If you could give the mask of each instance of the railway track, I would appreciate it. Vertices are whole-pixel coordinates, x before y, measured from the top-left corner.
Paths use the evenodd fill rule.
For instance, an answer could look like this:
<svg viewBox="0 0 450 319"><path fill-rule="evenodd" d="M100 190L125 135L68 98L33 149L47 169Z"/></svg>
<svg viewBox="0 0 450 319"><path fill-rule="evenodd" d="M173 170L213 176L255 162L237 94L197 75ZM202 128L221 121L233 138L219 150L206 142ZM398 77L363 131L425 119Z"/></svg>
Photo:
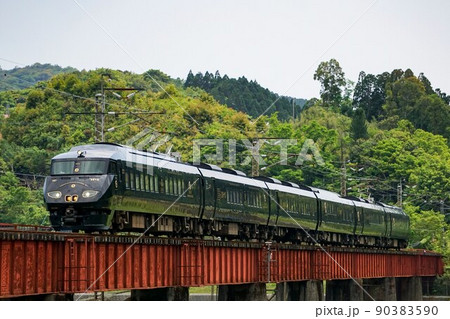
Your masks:
<svg viewBox="0 0 450 319"><path fill-rule="evenodd" d="M107 243L130 244L159 245L170 245L177 246L186 244L190 246L218 247L231 248L245 248L283 250L321 250L325 252L343 252L381 254L412 255L419 255L440 256L440 254L434 252L421 249L409 249L395 250L357 247L337 246L324 246L305 244L297 244L270 242L246 241L225 241L217 239L177 238L173 238L149 236L144 236L140 234L127 233L111 235L107 234L90 234L55 231L50 227L46 226L14 224L0 223L0 240L59 241L64 241L69 240L79 242Z"/></svg>

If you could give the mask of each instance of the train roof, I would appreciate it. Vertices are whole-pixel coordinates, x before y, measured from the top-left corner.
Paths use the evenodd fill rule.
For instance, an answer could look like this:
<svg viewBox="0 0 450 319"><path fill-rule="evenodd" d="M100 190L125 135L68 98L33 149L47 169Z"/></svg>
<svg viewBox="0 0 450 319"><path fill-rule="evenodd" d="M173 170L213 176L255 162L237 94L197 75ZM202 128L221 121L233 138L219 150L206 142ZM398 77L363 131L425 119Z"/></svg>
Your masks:
<svg viewBox="0 0 450 319"><path fill-rule="evenodd" d="M265 189L267 189L266 185L263 181L256 179L244 176L231 174L223 171L219 171L208 169L203 168L199 168L199 170L203 176L216 179L223 180L230 182L233 182L251 186L258 187Z"/></svg>
<svg viewBox="0 0 450 319"><path fill-rule="evenodd" d="M366 201L361 201L353 200L353 204L354 203L356 207L361 207L363 208L377 210L384 211L383 207L377 204L368 202Z"/></svg>
<svg viewBox="0 0 450 319"><path fill-rule="evenodd" d="M406 214L400 207L384 204L386 203L378 202L377 204L383 207L388 213L402 215L406 215Z"/></svg>
<svg viewBox="0 0 450 319"><path fill-rule="evenodd" d="M127 161L128 160L138 162L145 165L146 159L151 158L170 161L177 161L174 157L162 153L142 151L137 150L128 146L112 143L107 143L103 142L101 143L89 144L72 147L68 152L62 153L52 158L53 160L68 159L74 159L79 157L79 152L83 152L83 158L101 158Z"/></svg>
<svg viewBox="0 0 450 319"><path fill-rule="evenodd" d="M222 171L228 173L235 175L246 176L248 176L245 173L239 170L235 170L230 168L222 168Z"/></svg>
<svg viewBox="0 0 450 319"><path fill-rule="evenodd" d="M311 198L316 199L316 196L315 196L313 191L309 191L298 187L287 186L289 185L285 184L266 183L266 184L270 190L277 190L283 192L302 196Z"/></svg>
<svg viewBox="0 0 450 319"><path fill-rule="evenodd" d="M313 187L310 188L314 191L314 192L318 198L318 199L327 201L341 203L349 205L353 205L353 201L342 197L337 193L326 190Z"/></svg>

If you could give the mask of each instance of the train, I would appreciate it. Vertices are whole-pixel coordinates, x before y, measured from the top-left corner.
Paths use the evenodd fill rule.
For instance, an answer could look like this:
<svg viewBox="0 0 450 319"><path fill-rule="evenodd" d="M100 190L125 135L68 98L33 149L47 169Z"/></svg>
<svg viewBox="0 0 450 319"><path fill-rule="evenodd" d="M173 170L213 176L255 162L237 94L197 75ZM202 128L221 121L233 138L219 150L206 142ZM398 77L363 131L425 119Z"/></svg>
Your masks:
<svg viewBox="0 0 450 319"><path fill-rule="evenodd" d="M264 176L250 177L240 171L204 163L197 164L180 162L174 157L161 153L141 151L127 146L111 143L96 143L77 146L52 158L50 175L46 177L44 185L44 197L52 227L58 231L114 233L127 232L138 232L156 236L204 238L209 235L222 240L271 241L294 243L392 248L404 248L407 244L410 225L409 218L401 208L381 203L376 203L355 197L346 197L330 191Z"/></svg>

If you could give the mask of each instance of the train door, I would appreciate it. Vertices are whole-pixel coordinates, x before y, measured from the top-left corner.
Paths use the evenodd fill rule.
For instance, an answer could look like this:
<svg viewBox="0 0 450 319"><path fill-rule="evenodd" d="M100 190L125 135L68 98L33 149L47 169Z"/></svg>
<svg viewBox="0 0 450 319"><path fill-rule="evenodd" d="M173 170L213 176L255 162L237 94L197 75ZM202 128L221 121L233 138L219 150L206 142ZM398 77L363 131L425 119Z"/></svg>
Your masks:
<svg viewBox="0 0 450 319"><path fill-rule="evenodd" d="M354 206L354 212L355 210L354 219L354 234L359 235L357 234L362 234L364 226L363 211L362 207L360 207Z"/></svg>
<svg viewBox="0 0 450 319"><path fill-rule="evenodd" d="M267 222L267 226L276 226L277 224L278 217L279 213L279 207L278 202L279 204L278 196L278 192L274 190L268 190L269 214Z"/></svg>
<svg viewBox="0 0 450 319"><path fill-rule="evenodd" d="M204 219L212 219L215 217L217 197L216 179L212 177L213 178L203 178L202 196L202 200L203 211L200 217Z"/></svg>
<svg viewBox="0 0 450 319"><path fill-rule="evenodd" d="M386 208L383 208L384 213L385 231L385 236L387 237L391 237L392 231L392 214L389 212L388 212Z"/></svg>
<svg viewBox="0 0 450 319"><path fill-rule="evenodd" d="M361 207L360 209L361 211L361 233L362 235L365 231L365 209Z"/></svg>
<svg viewBox="0 0 450 319"><path fill-rule="evenodd" d="M316 199L317 204L316 219L316 224L315 231L317 231L320 226L322 222L322 201L320 200L319 199L316 193L314 193L314 195Z"/></svg>
<svg viewBox="0 0 450 319"><path fill-rule="evenodd" d="M114 175L112 183L112 189L114 193L117 193L119 190L119 185L121 185L119 178L119 174L117 162L115 161L110 161L108 171L108 173Z"/></svg>

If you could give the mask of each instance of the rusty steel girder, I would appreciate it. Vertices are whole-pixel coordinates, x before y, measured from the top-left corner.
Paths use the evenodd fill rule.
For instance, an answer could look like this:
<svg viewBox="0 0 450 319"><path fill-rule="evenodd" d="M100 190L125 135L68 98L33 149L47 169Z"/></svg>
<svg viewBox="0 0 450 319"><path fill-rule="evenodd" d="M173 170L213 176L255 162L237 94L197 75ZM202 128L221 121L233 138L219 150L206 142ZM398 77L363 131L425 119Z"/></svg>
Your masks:
<svg viewBox="0 0 450 319"><path fill-rule="evenodd" d="M317 246L291 245L286 244L175 239L148 237L90 235L39 231L2 229L0 235L0 298L56 293L78 293L100 291L130 289L143 289L182 286L194 286L267 282L361 278L403 277L418 276L435 276L443 273L443 263L441 254L420 250L395 251L333 247L321 248Z"/></svg>

